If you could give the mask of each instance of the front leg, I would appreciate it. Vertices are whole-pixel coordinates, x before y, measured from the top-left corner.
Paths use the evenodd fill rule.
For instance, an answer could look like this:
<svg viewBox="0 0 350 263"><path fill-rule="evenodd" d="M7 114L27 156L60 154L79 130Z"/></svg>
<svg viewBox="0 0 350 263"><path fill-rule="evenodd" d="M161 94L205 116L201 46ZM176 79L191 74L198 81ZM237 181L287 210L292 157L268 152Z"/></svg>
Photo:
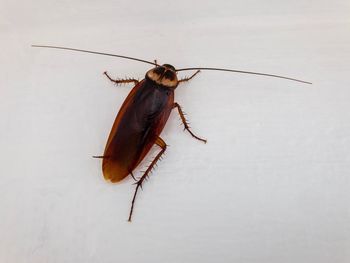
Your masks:
<svg viewBox="0 0 350 263"><path fill-rule="evenodd" d="M197 70L194 74L189 77L187 77L183 78L178 81L179 84L183 82L186 82L190 80L197 75L200 71L201 70Z"/></svg>
<svg viewBox="0 0 350 263"><path fill-rule="evenodd" d="M191 135L193 137L198 140L202 141L202 142L206 143L208 141L205 139L203 139L197 136L191 131L187 121L181 108L179 104L178 103L174 103L174 104L173 108L177 108L182 121L184 125L184 129L186 129Z"/></svg>
<svg viewBox="0 0 350 263"><path fill-rule="evenodd" d="M102 74L106 75L107 78L111 81L118 85L119 84L132 83L132 81L135 85L139 83L139 81L135 79L131 78L127 79L113 79L108 75L106 71Z"/></svg>

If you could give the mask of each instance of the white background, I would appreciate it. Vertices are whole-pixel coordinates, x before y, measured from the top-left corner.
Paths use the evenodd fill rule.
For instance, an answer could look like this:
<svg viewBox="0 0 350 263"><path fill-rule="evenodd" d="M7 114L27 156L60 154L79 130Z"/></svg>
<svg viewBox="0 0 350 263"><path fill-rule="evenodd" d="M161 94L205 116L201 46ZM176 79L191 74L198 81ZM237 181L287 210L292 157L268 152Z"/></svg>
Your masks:
<svg viewBox="0 0 350 263"><path fill-rule="evenodd" d="M0 262L217 262L321 262L344 263L350 261L350 105L350 17L350 2L345 0L289 1L223 1L104 1L52 0L26 1L0 0L0 52ZM142 78L150 65L120 59L56 50L30 48L30 44L52 44L122 54L172 64L176 67L201 66L217 66L285 75L312 81L312 86L279 79L219 72L205 72L176 90L176 99L186 112L195 133L208 139L206 145L191 138L182 128L176 112L172 114L161 137L170 145L165 157L139 194L132 224L126 221L134 188L130 177L118 184L110 184L103 179L100 161L91 157L102 154L112 124L120 106L130 90L131 86L116 87L101 74L106 70L116 77ZM157 151L153 151L136 171L138 176Z"/></svg>

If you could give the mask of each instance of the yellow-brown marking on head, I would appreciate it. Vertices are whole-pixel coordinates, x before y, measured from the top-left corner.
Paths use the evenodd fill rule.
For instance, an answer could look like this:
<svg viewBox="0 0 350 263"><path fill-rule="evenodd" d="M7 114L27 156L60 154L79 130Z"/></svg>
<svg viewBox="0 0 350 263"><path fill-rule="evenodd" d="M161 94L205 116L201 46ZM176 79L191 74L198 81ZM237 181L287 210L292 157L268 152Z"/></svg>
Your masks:
<svg viewBox="0 0 350 263"><path fill-rule="evenodd" d="M165 64L161 66L158 66L150 70L146 73L146 77L160 85L170 88L176 88L178 84L178 81L175 69L172 65L166 64Z"/></svg>

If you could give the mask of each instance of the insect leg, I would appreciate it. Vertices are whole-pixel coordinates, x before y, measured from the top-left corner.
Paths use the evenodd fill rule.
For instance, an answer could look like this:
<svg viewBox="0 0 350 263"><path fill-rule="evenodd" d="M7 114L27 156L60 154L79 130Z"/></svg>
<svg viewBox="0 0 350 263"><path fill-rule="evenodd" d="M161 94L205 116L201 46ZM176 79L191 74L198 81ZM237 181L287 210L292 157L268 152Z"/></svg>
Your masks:
<svg viewBox="0 0 350 263"><path fill-rule="evenodd" d="M130 172L130 174L135 181L137 181L137 180L134 176L132 172Z"/></svg>
<svg viewBox="0 0 350 263"><path fill-rule="evenodd" d="M128 221L131 222L132 215L135 201L138 190L141 186L142 189L142 184L143 182L147 177L153 168L154 166L161 157L165 151L167 147L166 143L159 137L158 137L155 143L162 148L161 149L161 150L153 160L145 172L139 180L135 183L136 185L136 187L132 201Z"/></svg>
<svg viewBox="0 0 350 263"><path fill-rule="evenodd" d="M131 78L127 79L113 79L108 75L106 71L102 74L106 75L109 80L117 84L122 84L129 83L133 82L135 85L139 83L139 81L135 79Z"/></svg>
<svg viewBox="0 0 350 263"><path fill-rule="evenodd" d="M182 121L184 125L184 129L186 129L191 135L193 137L198 140L202 141L202 142L206 143L208 141L205 139L203 139L197 136L191 131L188 123L180 106L178 103L174 103L174 104L173 108L177 108Z"/></svg>
<svg viewBox="0 0 350 263"><path fill-rule="evenodd" d="M185 78L179 80L178 83L185 82L189 81L190 80L200 72L200 70L197 70L193 75L189 77L185 77Z"/></svg>

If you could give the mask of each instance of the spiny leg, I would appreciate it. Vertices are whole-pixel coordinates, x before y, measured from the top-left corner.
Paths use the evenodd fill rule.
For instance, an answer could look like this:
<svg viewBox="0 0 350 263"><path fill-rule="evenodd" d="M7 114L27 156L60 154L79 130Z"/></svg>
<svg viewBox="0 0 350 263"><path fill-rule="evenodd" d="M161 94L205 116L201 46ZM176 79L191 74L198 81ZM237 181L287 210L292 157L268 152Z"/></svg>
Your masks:
<svg viewBox="0 0 350 263"><path fill-rule="evenodd" d="M173 108L177 108L182 121L184 125L184 129L186 129L191 135L193 137L198 140L202 141L202 142L206 143L208 141L205 139L203 139L197 136L191 131L187 121L181 108L179 104L178 103L174 103L174 104Z"/></svg>
<svg viewBox="0 0 350 263"><path fill-rule="evenodd" d="M134 180L134 181L138 181L137 180L132 172L130 172L130 174Z"/></svg>
<svg viewBox="0 0 350 263"><path fill-rule="evenodd" d="M117 84L117 85L119 84L132 83L132 81L135 85L139 83L139 81L135 79L131 78L127 79L114 79L109 76L106 71L102 74L106 75L109 80Z"/></svg>
<svg viewBox="0 0 350 263"><path fill-rule="evenodd" d="M143 182L147 177L153 168L154 166L161 157L165 151L167 147L166 143L159 137L158 137L155 143L160 147L161 147L161 150L153 160L145 172L139 180L135 183L136 185L136 187L132 201L128 221L131 222L133 211L135 201L138 190L141 186L142 189L142 184Z"/></svg>
<svg viewBox="0 0 350 263"><path fill-rule="evenodd" d="M189 77L185 77L185 78L179 80L178 83L185 82L189 81L190 80L200 72L200 70L197 70L193 75Z"/></svg>

